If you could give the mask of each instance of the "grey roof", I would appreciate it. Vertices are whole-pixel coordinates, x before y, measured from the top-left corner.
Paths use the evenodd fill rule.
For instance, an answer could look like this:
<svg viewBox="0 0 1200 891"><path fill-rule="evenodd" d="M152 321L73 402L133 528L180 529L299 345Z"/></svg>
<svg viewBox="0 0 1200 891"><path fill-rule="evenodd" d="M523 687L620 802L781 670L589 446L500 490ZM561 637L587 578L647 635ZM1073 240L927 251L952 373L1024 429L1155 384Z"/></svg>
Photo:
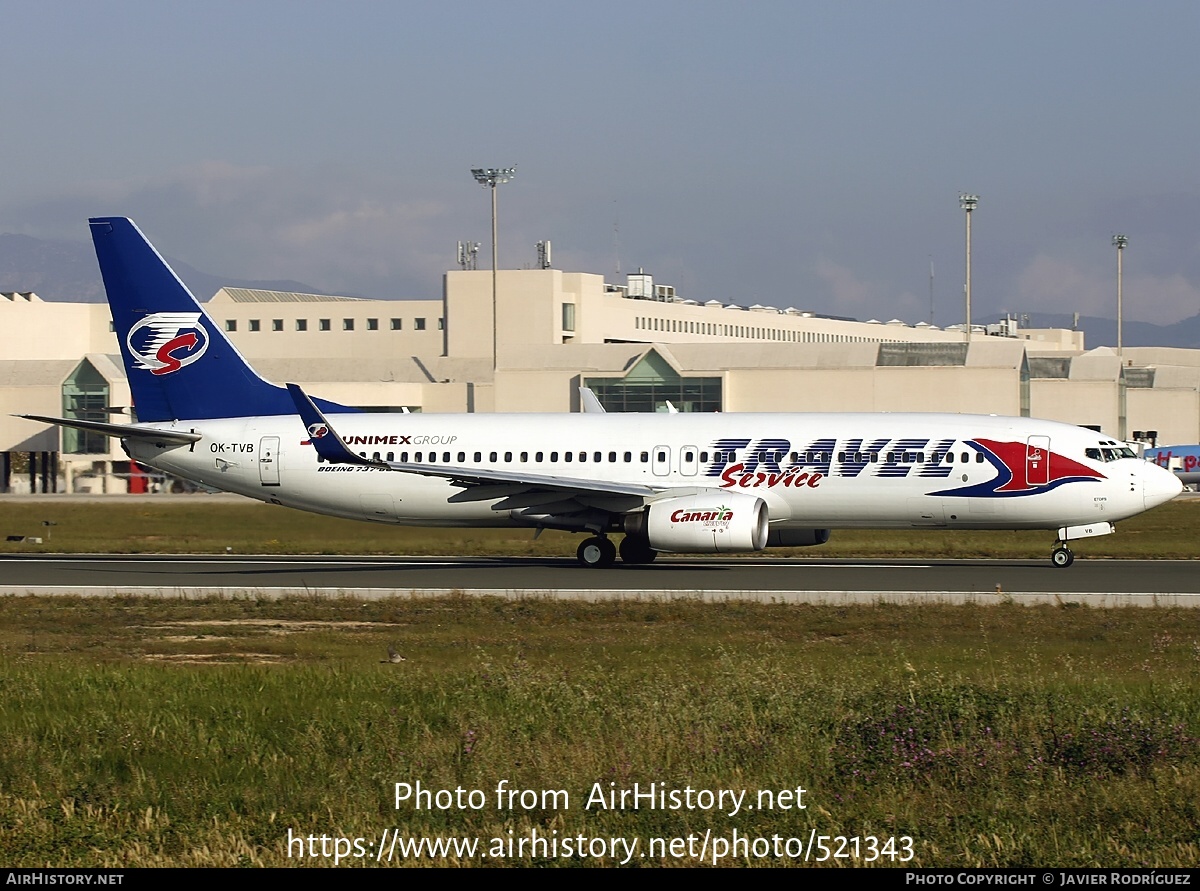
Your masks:
<svg viewBox="0 0 1200 891"><path fill-rule="evenodd" d="M62 360L0 360L0 388L60 386L63 382L80 363L80 359L66 359Z"/></svg>
<svg viewBox="0 0 1200 891"><path fill-rule="evenodd" d="M209 302L260 303L313 303L336 302L361 302L364 298L308 294L296 292L287 292L231 287L222 287Z"/></svg>

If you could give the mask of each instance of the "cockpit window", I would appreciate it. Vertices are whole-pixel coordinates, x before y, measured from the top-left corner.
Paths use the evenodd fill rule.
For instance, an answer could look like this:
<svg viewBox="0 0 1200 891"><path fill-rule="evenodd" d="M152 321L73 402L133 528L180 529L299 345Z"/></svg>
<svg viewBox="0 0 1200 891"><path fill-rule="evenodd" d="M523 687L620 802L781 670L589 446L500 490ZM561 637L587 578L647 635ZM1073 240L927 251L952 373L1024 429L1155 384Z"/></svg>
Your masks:
<svg viewBox="0 0 1200 891"><path fill-rule="evenodd" d="M1101 448L1089 448L1085 449L1085 454L1089 459L1106 462L1110 462L1126 458L1136 458L1137 456L1132 448L1125 446L1117 447L1105 446Z"/></svg>

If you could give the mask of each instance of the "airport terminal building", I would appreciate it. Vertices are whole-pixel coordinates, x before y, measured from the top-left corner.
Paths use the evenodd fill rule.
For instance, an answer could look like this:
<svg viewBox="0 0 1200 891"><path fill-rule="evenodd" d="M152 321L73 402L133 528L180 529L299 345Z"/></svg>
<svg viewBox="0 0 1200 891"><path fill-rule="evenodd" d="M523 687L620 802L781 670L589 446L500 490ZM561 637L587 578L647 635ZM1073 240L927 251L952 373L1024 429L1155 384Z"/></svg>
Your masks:
<svg viewBox="0 0 1200 891"><path fill-rule="evenodd" d="M502 270L497 273L495 330L491 270L447 272L440 299L393 301L223 288L205 305L214 322L267 380L299 383L311 394L374 412L565 412L579 409L579 386L591 387L608 411L791 412L822 411L935 411L1032 416L1097 427L1110 436L1130 439L1136 431L1157 430L1159 442L1200 442L1200 350L1142 348L1086 350L1079 331L1021 329L1013 322L973 330L969 343L961 328L944 330L922 323L835 318L793 308L690 300L640 271L613 285L600 275L548 269ZM119 422L136 416L106 304L44 302L32 293L0 292L0 487L5 491L144 491L147 481L112 439L12 417L19 412Z"/></svg>

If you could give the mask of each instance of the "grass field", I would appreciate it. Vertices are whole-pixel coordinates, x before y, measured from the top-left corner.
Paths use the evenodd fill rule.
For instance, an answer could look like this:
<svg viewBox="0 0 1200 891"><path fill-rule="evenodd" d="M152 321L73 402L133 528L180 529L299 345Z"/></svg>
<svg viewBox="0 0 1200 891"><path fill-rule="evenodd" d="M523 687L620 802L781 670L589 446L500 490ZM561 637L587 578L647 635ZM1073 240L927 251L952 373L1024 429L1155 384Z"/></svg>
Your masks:
<svg viewBox="0 0 1200 891"><path fill-rule="evenodd" d="M858 836L861 855L828 865L863 864L872 835L881 865L960 866L1183 866L1200 861L1200 610L921 606L821 607L750 604L509 602L464 597L434 600L213 601L7 598L0 603L0 863L10 866L295 865L333 862L334 856L302 859L288 835L358 839L370 855L342 863L373 863L380 835L397 829L406 838L474 838L486 846L522 838L639 839L634 865L692 865L718 858L698 855L700 839L797 839ZM632 788L715 790L803 790L805 808L613 810L585 806L591 792ZM537 851L506 857L427 852L394 859L425 864L613 864L626 856L564 857ZM395 783L435 790L480 790L482 807L395 806ZM568 798L498 808L493 793L502 779L515 789L566 791ZM804 859L748 852L717 859L727 865L776 865ZM649 848L655 839L682 839L676 852ZM406 661L386 662L391 645Z"/></svg>
<svg viewBox="0 0 1200 891"><path fill-rule="evenodd" d="M532 530L514 529L455 530L402 527L324 517L243 499L197 495L164 499L80 501L54 499L0 501L0 538L12 535L43 537L43 544L0 541L0 552L147 553L218 553L261 554L574 555L580 536L548 531L535 541ZM835 530L828 545L801 549L772 549L771 554L808 556L1045 558L1049 554L1054 532L972 532L936 530ZM1194 559L1199 555L1200 499L1181 499L1122 523L1114 535L1071 542L1078 556Z"/></svg>
<svg viewBox="0 0 1200 891"><path fill-rule="evenodd" d="M7 866L373 865L381 838L392 863L448 865L830 865L1178 867L1200 863L1200 610L947 605L791 606L746 603L501 601L460 596L440 599L179 600L0 598L0 863ZM12 550L307 553L573 553L571 536L413 530L331 520L260 505L202 498L147 503L6 502L0 506L8 534L52 534L45 544L6 543ZM1046 556L1047 533L842 533L814 555ZM1080 555L1195 556L1197 504L1183 500L1124 524L1116 535L1079 543ZM602 808L597 796L633 790L745 793L743 804L666 808ZM446 793L450 801L396 802L397 783ZM481 845L477 849L402 851L420 839ZM529 796L496 801L500 784Z"/></svg>

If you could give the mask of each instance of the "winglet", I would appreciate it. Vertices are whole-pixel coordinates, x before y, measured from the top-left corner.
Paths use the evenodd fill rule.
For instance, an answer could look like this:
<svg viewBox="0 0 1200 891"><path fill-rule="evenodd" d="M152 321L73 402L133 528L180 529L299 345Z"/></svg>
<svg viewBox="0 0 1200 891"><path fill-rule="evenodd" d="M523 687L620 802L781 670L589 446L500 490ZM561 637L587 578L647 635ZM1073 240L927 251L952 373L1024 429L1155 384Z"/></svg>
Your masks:
<svg viewBox="0 0 1200 891"><path fill-rule="evenodd" d="M600 402L593 391L587 387L579 387L581 410L584 413L606 413L606 410Z"/></svg>
<svg viewBox="0 0 1200 891"><path fill-rule="evenodd" d="M323 460L332 463L366 464L371 465L378 464L352 451L329 423L311 398L295 383L287 383L286 387L306 428L312 445Z"/></svg>

